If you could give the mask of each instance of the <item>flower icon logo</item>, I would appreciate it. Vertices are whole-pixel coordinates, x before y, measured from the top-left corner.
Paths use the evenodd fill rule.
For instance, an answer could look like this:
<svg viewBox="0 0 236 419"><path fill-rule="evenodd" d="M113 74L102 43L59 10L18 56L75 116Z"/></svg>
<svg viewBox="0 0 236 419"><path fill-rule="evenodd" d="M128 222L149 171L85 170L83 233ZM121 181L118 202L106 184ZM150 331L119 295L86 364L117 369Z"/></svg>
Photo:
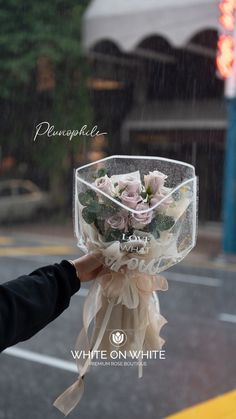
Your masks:
<svg viewBox="0 0 236 419"><path fill-rule="evenodd" d="M119 347L123 346L126 342L127 341L127 337L126 333L122 330L113 330L110 334L109 338L110 342L113 346Z"/></svg>

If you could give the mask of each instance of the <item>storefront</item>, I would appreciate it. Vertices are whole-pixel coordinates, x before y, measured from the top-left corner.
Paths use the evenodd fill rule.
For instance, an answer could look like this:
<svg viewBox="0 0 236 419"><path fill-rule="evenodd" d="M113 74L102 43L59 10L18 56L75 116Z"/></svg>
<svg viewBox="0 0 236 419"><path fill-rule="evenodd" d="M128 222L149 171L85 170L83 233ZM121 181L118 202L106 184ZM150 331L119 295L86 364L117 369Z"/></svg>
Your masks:
<svg viewBox="0 0 236 419"><path fill-rule="evenodd" d="M217 36L217 21L218 9L215 1L180 0L120 2L115 4L105 0L97 0L92 2L85 15L84 22L84 47L88 57L92 73L90 84L93 94L93 99L96 121L108 131L109 143L103 152L115 153L159 155L191 162L196 165L200 178L205 180L200 185L200 220L205 221L216 221L220 220L221 197L219 193L221 189L223 172L224 144L226 117L223 99L223 82L216 77L215 63ZM209 184L213 177L215 182Z"/></svg>

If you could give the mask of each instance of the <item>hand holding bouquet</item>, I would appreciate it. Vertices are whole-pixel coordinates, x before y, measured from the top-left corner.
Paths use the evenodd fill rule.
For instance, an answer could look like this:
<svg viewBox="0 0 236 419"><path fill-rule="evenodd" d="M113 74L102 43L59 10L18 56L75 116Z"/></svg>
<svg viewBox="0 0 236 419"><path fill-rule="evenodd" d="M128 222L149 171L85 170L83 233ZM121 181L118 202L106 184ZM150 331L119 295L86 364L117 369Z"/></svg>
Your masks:
<svg viewBox="0 0 236 419"><path fill-rule="evenodd" d="M94 353L100 349L108 353L120 346L128 354L135 350L141 359L143 351L161 350L164 342L160 335L160 329L167 321L160 315L159 304L156 291L168 289L167 280L158 274L183 259L195 244L196 228L196 179L193 166L185 163L167 159L144 157L114 156L83 167L76 170L75 201L75 227L79 247L93 255L103 263L104 269L99 272L85 302L83 320L84 326L79 335L76 345L76 350ZM84 386L84 377L89 368L92 357L76 360L80 375L78 380L56 400L55 405L66 414L72 410L82 397ZM140 363L139 376L142 377L142 367ZM88 333L93 324L92 334Z"/></svg>

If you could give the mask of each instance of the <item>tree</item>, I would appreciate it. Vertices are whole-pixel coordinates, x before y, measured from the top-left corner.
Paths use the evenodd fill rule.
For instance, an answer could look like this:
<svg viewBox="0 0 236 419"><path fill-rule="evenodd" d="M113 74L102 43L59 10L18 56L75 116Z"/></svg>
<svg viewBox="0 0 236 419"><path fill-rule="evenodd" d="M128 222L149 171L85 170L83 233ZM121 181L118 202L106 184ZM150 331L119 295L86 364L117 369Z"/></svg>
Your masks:
<svg viewBox="0 0 236 419"><path fill-rule="evenodd" d="M2 111L2 116L0 124L0 140L2 147L2 153L12 153L21 161L27 161L31 169L31 173L40 179L40 173L52 183L59 177L61 182L65 179L75 154L82 151L82 138L77 138L70 142L66 138L50 140L43 138L35 144L32 140L35 127L38 123L44 120L48 121L55 126L58 130L78 128L85 124L90 124L92 119L88 93L85 87L85 79L88 72L82 50L81 43L81 20L88 1L68 0L62 0L27 2L23 0L0 0L0 24L1 28L0 43L0 103Z"/></svg>

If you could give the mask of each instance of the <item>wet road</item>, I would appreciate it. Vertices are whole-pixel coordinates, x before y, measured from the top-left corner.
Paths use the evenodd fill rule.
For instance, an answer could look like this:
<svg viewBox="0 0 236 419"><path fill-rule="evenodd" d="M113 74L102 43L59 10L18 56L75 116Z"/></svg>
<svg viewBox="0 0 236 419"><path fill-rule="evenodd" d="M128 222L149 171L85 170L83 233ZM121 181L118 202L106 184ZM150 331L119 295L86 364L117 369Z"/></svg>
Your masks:
<svg viewBox="0 0 236 419"><path fill-rule="evenodd" d="M137 379L137 367L93 367L86 380L85 394L79 407L70 414L70 418L97 419L129 419L133 418L160 419L187 407L231 390L236 387L236 364L235 359L236 337L236 273L234 269L202 268L192 267L181 264L165 273L169 283L169 291L159 295L162 314L168 319L168 323L162 330L162 335L166 341L166 360L149 360L142 379ZM52 406L53 400L76 379L73 361L70 351L81 327L82 309L86 291L82 290L72 298L70 307L55 321L29 341L19 344L0 356L0 419L47 418L54 419L64 417ZM73 241L60 238L54 240L41 236L19 234L0 235L0 249L1 283L33 270L38 266L48 264L78 254Z"/></svg>

